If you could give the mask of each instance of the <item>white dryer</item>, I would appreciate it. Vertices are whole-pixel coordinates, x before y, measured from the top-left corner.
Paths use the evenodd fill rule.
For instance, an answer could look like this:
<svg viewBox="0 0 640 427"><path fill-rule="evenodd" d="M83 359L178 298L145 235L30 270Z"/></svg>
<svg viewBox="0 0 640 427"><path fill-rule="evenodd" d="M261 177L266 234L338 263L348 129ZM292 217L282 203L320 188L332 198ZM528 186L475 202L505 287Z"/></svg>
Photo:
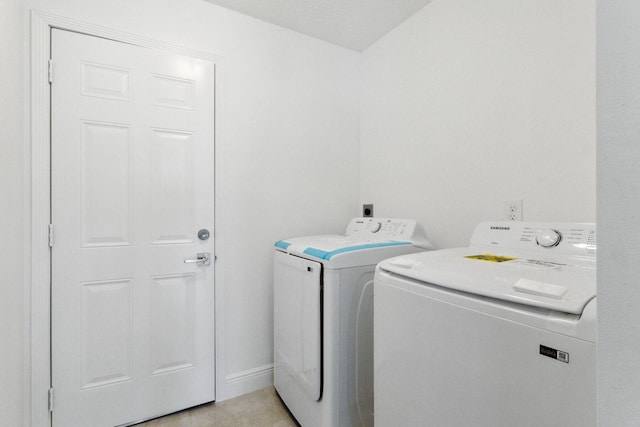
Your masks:
<svg viewBox="0 0 640 427"><path fill-rule="evenodd" d="M297 420L304 427L324 427L373 426L373 277L376 264L386 258L432 249L421 226L411 219L355 218L349 223L345 235L328 235L304 237L282 240L275 243L274 268L274 385L280 397Z"/></svg>
<svg viewBox="0 0 640 427"><path fill-rule="evenodd" d="M596 426L596 224L576 223L553 223L500 222L479 224L475 230L469 247L403 256L382 262L377 269L375 279L375 404L376 426L494 427L498 426L547 427Z"/></svg>

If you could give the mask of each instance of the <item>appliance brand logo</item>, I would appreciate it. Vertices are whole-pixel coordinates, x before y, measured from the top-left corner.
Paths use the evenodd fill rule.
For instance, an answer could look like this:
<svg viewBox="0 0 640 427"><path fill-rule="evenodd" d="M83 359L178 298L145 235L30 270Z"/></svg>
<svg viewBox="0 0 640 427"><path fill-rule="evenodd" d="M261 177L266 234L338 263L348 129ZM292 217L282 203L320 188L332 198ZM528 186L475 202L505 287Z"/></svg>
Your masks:
<svg viewBox="0 0 640 427"><path fill-rule="evenodd" d="M490 229L493 230L497 230L506 231L510 230L510 227L506 226L491 226Z"/></svg>

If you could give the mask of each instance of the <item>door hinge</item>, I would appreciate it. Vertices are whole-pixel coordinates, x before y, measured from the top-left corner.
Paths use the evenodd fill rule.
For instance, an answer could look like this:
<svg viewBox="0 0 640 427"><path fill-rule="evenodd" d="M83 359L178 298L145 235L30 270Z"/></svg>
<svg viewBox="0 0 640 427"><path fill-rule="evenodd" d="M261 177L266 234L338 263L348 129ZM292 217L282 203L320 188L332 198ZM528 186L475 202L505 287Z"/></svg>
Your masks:
<svg viewBox="0 0 640 427"><path fill-rule="evenodd" d="M54 244L54 231L53 224L49 224L48 227L48 246L52 248Z"/></svg>
<svg viewBox="0 0 640 427"><path fill-rule="evenodd" d="M50 84L53 83L53 61L54 60L50 59L48 61L48 80Z"/></svg>
<svg viewBox="0 0 640 427"><path fill-rule="evenodd" d="M48 408L49 412L53 412L54 406L54 389L52 388L51 387L48 391Z"/></svg>

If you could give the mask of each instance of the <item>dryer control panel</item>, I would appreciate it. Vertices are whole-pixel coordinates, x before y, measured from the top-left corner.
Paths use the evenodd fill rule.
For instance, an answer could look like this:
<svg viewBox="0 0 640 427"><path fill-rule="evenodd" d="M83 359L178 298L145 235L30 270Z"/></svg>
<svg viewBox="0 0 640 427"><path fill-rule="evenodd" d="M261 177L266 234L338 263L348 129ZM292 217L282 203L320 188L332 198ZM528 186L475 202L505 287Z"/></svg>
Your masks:
<svg viewBox="0 0 640 427"><path fill-rule="evenodd" d="M411 242L415 245L427 248L432 248L431 244L427 241L424 229L418 224L416 220L410 219L380 218L364 217L359 217L351 220L344 235L351 237L375 240L384 240L407 241Z"/></svg>

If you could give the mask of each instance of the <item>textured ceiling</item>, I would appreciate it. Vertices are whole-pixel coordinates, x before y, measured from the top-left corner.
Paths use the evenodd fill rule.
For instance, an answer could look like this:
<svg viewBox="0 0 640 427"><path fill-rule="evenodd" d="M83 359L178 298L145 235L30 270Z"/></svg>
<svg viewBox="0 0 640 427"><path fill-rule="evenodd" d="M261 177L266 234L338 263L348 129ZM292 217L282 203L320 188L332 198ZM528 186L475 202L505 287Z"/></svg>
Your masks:
<svg viewBox="0 0 640 427"><path fill-rule="evenodd" d="M392 29L429 3L432 0L204 0L209 2L313 37L341 46L358 51L364 50Z"/></svg>

